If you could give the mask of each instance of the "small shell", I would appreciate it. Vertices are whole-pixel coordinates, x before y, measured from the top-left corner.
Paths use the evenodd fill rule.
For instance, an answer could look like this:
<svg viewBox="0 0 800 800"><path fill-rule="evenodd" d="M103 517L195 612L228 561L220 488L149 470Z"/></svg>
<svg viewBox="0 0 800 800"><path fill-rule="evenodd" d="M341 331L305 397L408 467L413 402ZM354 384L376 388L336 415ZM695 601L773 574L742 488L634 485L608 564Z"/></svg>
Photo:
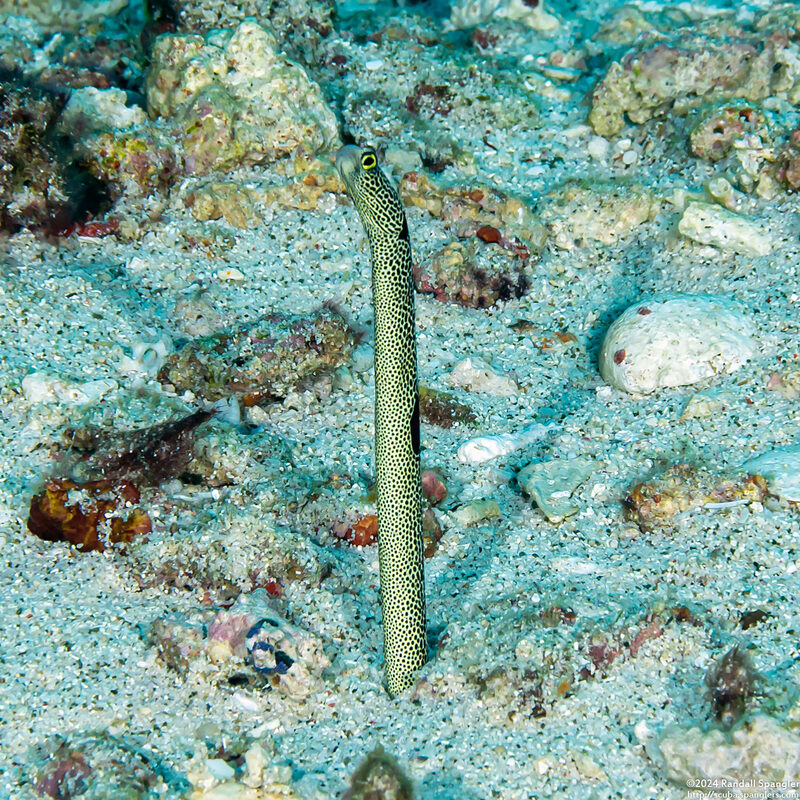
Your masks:
<svg viewBox="0 0 800 800"><path fill-rule="evenodd" d="M514 434L502 434L491 436L477 437L466 442L459 447L457 455L459 462L463 464L476 464L507 455L542 438L548 431L558 427L552 423L547 425L535 423Z"/></svg>

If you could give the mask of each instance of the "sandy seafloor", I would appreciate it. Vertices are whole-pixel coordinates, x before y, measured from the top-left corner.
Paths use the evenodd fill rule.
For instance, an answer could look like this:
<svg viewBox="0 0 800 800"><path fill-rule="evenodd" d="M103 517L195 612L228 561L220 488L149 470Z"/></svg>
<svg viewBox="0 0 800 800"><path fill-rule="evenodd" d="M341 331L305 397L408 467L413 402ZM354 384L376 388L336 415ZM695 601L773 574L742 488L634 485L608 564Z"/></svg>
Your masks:
<svg viewBox="0 0 800 800"><path fill-rule="evenodd" d="M181 774L204 734L227 741L272 736L275 763L291 765L291 785L301 798L338 798L361 758L379 743L398 758L424 800L555 798L684 798L687 790L670 782L639 740L673 725L712 725L704 677L711 662L739 642L762 677L750 707L797 725L799 511L785 502L690 510L671 528L642 533L624 518L621 499L659 465L688 461L722 473L767 450L800 442L800 405L767 389L768 377L797 358L800 323L800 204L794 195L747 199L747 212L772 238L771 253L758 257L696 245L676 232L679 213L665 201L656 217L611 245L586 240L571 249L548 248L527 266L531 288L525 296L484 311L441 303L429 295L416 296L420 381L443 390L455 363L476 355L517 379L520 390L513 398L456 390L478 415L477 428L423 426L423 467L440 469L451 494L439 516L445 535L426 565L429 626L448 636L421 673L422 685L393 701L383 690L376 548L345 548L325 528L353 508L365 513L371 461L372 376L367 368L320 399L313 392L265 407L257 421L290 446L294 467L322 484L332 473L350 477L305 519L294 515L294 537L312 537L334 566L323 582L288 582L279 607L295 624L318 635L332 663L307 700L292 700L262 688L230 686L203 672L182 676L156 659L142 632L157 618L202 607L203 591L138 587L128 556L115 551L85 554L36 539L25 529L30 498L54 467L50 446L67 426L94 421L124 429L159 421L194 407L164 393L156 381L119 370L135 343L174 338L170 309L195 286L206 287L208 300L225 320L250 319L271 309L305 313L331 299L367 331L371 320L369 252L354 210L342 195L311 211L260 208L264 221L244 231L216 222L233 240L225 249L187 247L184 231L196 228L177 189L139 240L69 238L54 245L23 231L4 241L0 291L0 439L0 798L32 798L30 748L55 734L105 729L147 750ZM718 294L741 302L755 327L758 353L738 372L640 397L606 388L597 370L597 349L607 326L622 309L653 292ZM591 73L576 83L555 83L541 101L541 126L488 130L488 141L461 141L475 156L473 177L450 167L437 181L490 183L541 205L549 188L571 176L632 178L665 199L677 189L699 192L714 168L697 160L643 159L629 168L608 158L589 158L586 95L599 76ZM590 637L640 628L651 612L682 606L692 610L693 624L664 623L662 634L560 695L547 694L543 718L530 713L531 697L509 695L474 678L513 666L521 638L533 640L533 660L571 658L579 671ZM579 512L557 524L549 522L512 481L517 469L531 461L577 455L596 458L601 466L573 495ZM512 432L535 422L557 423L541 440L505 458L474 466L457 462L457 446L476 435ZM87 407L63 401L29 402L20 381L34 371L75 383L111 378L118 386ZM452 238L442 221L412 207L407 212L416 255L421 260ZM409 51L408 42L347 44L354 71L377 54L407 68L434 55ZM547 331L569 329L578 345L548 352L508 326L522 318ZM202 540L202 524L240 500L224 489L175 535ZM495 499L501 518L464 527L454 510L474 499ZM711 417L679 421L689 398L701 390L717 391L724 401ZM369 9L371 27L407 24L427 12L423 6ZM288 526L280 508L235 508L241 526ZM576 623L531 631L541 610L555 606L572 609ZM564 44L563 35L523 32L522 45L537 56ZM582 19L607 19L613 7L603 2L581 4ZM770 616L744 632L739 617L758 608ZM153 503L198 490L170 483ZM233 177L256 182L270 173L255 169ZM226 267L241 271L241 281L219 277ZM170 535L155 516L155 540ZM414 136L397 146L414 152Z"/></svg>

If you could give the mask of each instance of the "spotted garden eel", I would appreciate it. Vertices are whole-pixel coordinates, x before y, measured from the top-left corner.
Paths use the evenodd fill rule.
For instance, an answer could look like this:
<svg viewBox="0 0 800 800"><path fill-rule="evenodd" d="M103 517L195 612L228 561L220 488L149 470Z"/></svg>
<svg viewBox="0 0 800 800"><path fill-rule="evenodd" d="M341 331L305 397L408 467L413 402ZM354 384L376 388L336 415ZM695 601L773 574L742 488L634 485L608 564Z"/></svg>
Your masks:
<svg viewBox="0 0 800 800"><path fill-rule="evenodd" d="M412 684L416 670L425 663L427 653L421 508L420 433L411 245L404 208L394 188L378 166L374 151L347 145L337 153L337 168L362 222L371 248L375 354L375 460L377 488L379 565L386 677L389 692L393 697Z"/></svg>

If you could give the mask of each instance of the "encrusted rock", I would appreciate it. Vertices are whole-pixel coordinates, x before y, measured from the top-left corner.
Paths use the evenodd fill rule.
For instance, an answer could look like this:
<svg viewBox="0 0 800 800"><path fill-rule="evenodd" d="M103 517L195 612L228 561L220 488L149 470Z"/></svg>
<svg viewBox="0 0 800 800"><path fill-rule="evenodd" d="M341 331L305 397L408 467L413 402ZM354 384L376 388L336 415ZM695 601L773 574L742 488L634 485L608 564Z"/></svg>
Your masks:
<svg viewBox="0 0 800 800"><path fill-rule="evenodd" d="M215 30L205 36L177 34L160 36L155 42L147 85L148 109L153 116L167 117L183 149L190 173L201 174L211 169L226 169L235 166L269 163L287 155L300 146L311 152L331 149L339 144L338 125L317 84L310 80L304 69L278 53L274 35L254 22L246 21L233 30Z"/></svg>
<svg viewBox="0 0 800 800"><path fill-rule="evenodd" d="M722 507L762 501L767 493L767 484L759 474L750 474L735 478L726 478L686 463L672 465L659 477L633 487L626 496L624 504L628 517L638 524L642 530L650 530L663 526L669 526L676 515L690 509L709 505L713 507L718 504Z"/></svg>
<svg viewBox="0 0 800 800"><path fill-rule="evenodd" d="M643 223L654 218L658 210L658 202L649 191L638 185L609 181L601 181L588 185L571 182L550 193L543 216L555 244L563 249L570 249L589 240L611 245Z"/></svg>
<svg viewBox="0 0 800 800"><path fill-rule="evenodd" d="M59 153L52 140L51 131L63 105L63 100L52 94L16 81L6 80L0 87L0 228L13 231L24 226L45 226L56 230L64 227L71 222L81 203L80 195L70 184L68 173L70 165Z"/></svg>
<svg viewBox="0 0 800 800"><path fill-rule="evenodd" d="M199 221L215 220L223 218L230 224L236 228L245 229L251 228L257 220L257 216L253 201L253 193L246 188L234 183L225 183L215 182L206 185L194 191L188 196L186 201L191 210L192 216Z"/></svg>
<svg viewBox="0 0 800 800"><path fill-rule="evenodd" d="M72 90L60 119L60 126L76 137L97 131L117 129L121 130L145 123L147 118L145 112L139 106L127 106L127 96L124 90L113 88L99 90L93 86Z"/></svg>
<svg viewBox="0 0 800 800"><path fill-rule="evenodd" d="M240 396L248 406L284 396L294 387L323 373L329 373L348 361L354 345L353 333L341 314L329 308L323 308L310 315L271 315L239 328L190 341L176 353L169 355L159 377L161 381L170 383L180 392L188 390L208 400L218 400L233 394Z"/></svg>
<svg viewBox="0 0 800 800"><path fill-rule="evenodd" d="M516 255L525 258L531 253L538 254L543 251L547 238L547 230L522 200L489 186L461 187L456 186L441 188L422 173L412 172L403 176L399 188L404 203L416 206L449 223L456 235L462 238L480 235L481 229L490 228L497 232L497 237L490 239Z"/></svg>
<svg viewBox="0 0 800 800"><path fill-rule="evenodd" d="M595 87L589 119L596 133L605 136L614 136L622 130L626 116L635 123L643 123L660 112L668 110L674 102L688 98L705 98L709 96L740 97L753 101L768 97L772 92L771 81L775 79L779 65L793 56L784 50L785 35L744 30L733 22L712 22L706 25L679 29L669 36L653 34L645 45L631 51L620 61L613 62L602 81Z"/></svg>
<svg viewBox="0 0 800 800"><path fill-rule="evenodd" d="M559 27L560 21L546 10L543 0L536 2L520 0L455 0L451 4L451 13L450 22L456 28L467 28L484 23L493 18L504 19L521 22L533 29L539 31L550 31Z"/></svg>
<svg viewBox="0 0 800 800"><path fill-rule="evenodd" d="M515 380L496 371L490 364L478 357L469 357L456 364L449 377L450 382L454 385L471 391L501 396L514 396L519 392L519 388Z"/></svg>
<svg viewBox="0 0 800 800"><path fill-rule="evenodd" d="M690 133L689 139L691 152L698 157L714 162L722 160L738 142L744 144L744 138L757 136L761 146L768 146L770 142L770 132L765 114L756 104L741 101L717 104L701 110Z"/></svg>
<svg viewBox="0 0 800 800"><path fill-rule="evenodd" d="M259 24L270 28L275 34L280 46L304 63L312 63L320 43L333 29L334 0L239 0L212 4L202 0L161 0L170 16L176 19L180 31L203 34L214 29L230 28L249 19L253 19Z"/></svg>
<svg viewBox="0 0 800 800"><path fill-rule="evenodd" d="M525 293L528 283L520 262L497 247L490 255L486 246L479 248L473 243L452 242L413 268L414 280L418 291L433 293L438 300L475 308L490 307L498 302L520 297Z"/></svg>
<svg viewBox="0 0 800 800"><path fill-rule="evenodd" d="M599 366L603 379L614 387L627 392L649 393L661 388L692 384L720 373L729 373L738 369L755 353L754 328L739 307L726 299L702 295L664 295L645 299L631 306L611 324L607 332L600 351Z"/></svg>
<svg viewBox="0 0 800 800"><path fill-rule="evenodd" d="M63 478L48 480L43 491L32 498L27 528L39 538L48 541L62 541L75 545L79 551L103 551L110 545L129 542L137 536L149 533L152 528L150 517L137 504L140 499L139 490L128 481L94 481L79 483Z"/></svg>
<svg viewBox="0 0 800 800"><path fill-rule="evenodd" d="M697 726L688 728L676 726L666 730L658 740L647 747L648 753L663 769L667 777L682 787L705 783L735 787L735 797L763 797L765 786L796 786L800 779L800 737L771 716L760 714L745 720L728 733L715 728L706 731Z"/></svg>
<svg viewBox="0 0 800 800"><path fill-rule="evenodd" d="M1 0L0 5L0 14L24 15L30 17L46 31L77 31L88 24L101 22L127 7L130 0L47 0Z"/></svg>
<svg viewBox="0 0 800 800"><path fill-rule="evenodd" d="M181 155L173 139L157 127L149 123L138 126L114 131L102 130L93 135L80 136L78 128L70 128L69 133L75 140L75 148L93 175L103 181L116 198L126 193L132 196L145 195L164 190L179 178L183 170Z"/></svg>

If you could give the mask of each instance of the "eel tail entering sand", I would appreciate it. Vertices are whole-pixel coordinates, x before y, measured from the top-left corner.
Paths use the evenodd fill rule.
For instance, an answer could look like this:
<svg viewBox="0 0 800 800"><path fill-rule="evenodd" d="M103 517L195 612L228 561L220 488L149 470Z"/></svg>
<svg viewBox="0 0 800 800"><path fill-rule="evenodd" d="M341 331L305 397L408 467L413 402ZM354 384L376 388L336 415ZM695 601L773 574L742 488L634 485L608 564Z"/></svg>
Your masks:
<svg viewBox="0 0 800 800"><path fill-rule="evenodd" d="M337 168L362 222L371 247L375 353L375 458L377 487L379 563L386 675L389 693L394 697L413 683L415 673L425 662L427 654L421 505L419 396L418 392L411 247L404 208L395 189L378 166L375 152L347 145L337 153Z"/></svg>

